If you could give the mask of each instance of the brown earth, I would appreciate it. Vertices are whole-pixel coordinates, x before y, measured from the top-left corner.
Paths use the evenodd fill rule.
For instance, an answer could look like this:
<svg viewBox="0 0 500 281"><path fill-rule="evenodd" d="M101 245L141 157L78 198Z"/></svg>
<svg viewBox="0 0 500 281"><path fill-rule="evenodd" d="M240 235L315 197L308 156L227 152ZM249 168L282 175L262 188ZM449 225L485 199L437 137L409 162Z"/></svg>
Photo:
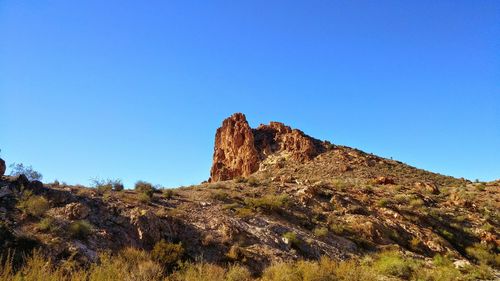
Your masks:
<svg viewBox="0 0 500 281"><path fill-rule="evenodd" d="M161 239L182 243L186 250L184 259L191 260L203 259L210 262L225 264L237 261L247 266L254 272L259 272L272 262L302 259L317 259L325 255L339 260L359 256L390 247L424 259L430 258L437 253L447 254L457 260L471 259L465 248L481 243L498 251L500 244L500 181L485 183L468 181L421 170L403 163L369 154L356 149L322 142L276 122L251 130L243 114L236 114L224 121L223 126L217 130L214 157L210 183L172 189L158 189L149 200L144 200L141 193L133 190L115 191L53 183L30 182L23 176L16 177L2 176L0 182L0 251L6 253L10 248L22 252L38 247L57 259L75 258L83 264L97 260L97 252L105 250L116 251L128 246L149 250ZM28 193L46 198L50 206L42 216L27 215L19 204ZM83 219L92 225L91 232L84 237L75 237L70 231L72 223ZM297 239L291 242L289 233L293 233ZM41 224L50 219L50 227Z"/></svg>

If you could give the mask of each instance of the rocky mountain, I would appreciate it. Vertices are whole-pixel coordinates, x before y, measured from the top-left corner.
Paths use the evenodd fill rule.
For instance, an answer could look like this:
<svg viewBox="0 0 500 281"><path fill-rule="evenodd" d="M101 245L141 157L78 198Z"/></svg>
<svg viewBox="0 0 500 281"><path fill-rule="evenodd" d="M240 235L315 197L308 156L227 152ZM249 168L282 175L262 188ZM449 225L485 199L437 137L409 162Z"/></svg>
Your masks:
<svg viewBox="0 0 500 281"><path fill-rule="evenodd" d="M181 242L184 249L183 260L201 260L217 264L239 263L258 275L273 263L300 260L317 260L325 256L335 260L358 259L368 254L393 249L412 257L429 262L436 254L445 255L458 264L482 263L479 252L488 257L488 266L498 266L500 248L500 181L485 183L450 177L415 168L401 162L380 157L352 148L318 140L278 122L252 129L243 114L237 113L223 121L216 133L213 162L208 183L174 189L156 189L144 182L137 183L135 190L116 188L113 183L102 183L92 188L26 180L24 176L2 176L0 182L0 248L3 254L11 250L21 253L37 248L58 260L75 259L82 264L95 263L99 258L98 253L107 250L115 252L129 246L150 251L162 240L174 243Z"/></svg>

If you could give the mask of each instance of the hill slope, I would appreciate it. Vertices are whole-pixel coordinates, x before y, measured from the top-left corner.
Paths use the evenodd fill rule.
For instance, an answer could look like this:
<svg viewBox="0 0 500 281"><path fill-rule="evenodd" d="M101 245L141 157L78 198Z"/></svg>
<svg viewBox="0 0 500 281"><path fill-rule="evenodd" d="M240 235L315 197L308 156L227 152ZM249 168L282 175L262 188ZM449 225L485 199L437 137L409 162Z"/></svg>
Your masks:
<svg viewBox="0 0 500 281"><path fill-rule="evenodd" d="M96 262L103 249L115 252L129 246L150 251L161 240L181 242L185 250L182 260L196 260L201 258L205 261L218 264L238 262L257 274L275 262L304 259L317 260L324 256L337 260L360 257L386 249L396 249L410 256L425 260L438 254L447 254L454 260L477 262L477 257L471 249L483 249L498 261L500 215L500 182L475 183L418 169L397 161L386 159L351 148L319 141L277 122L254 129L249 128L243 115L237 114L229 118L217 132L210 183L174 189L155 190L144 184L136 190L114 191L111 185L104 184L95 188L29 181L23 176L12 177L3 176L0 181L0 246L3 254L9 249L16 249L18 253L38 248L58 260L73 258L83 264ZM495 266L495 261L489 260L490 265Z"/></svg>

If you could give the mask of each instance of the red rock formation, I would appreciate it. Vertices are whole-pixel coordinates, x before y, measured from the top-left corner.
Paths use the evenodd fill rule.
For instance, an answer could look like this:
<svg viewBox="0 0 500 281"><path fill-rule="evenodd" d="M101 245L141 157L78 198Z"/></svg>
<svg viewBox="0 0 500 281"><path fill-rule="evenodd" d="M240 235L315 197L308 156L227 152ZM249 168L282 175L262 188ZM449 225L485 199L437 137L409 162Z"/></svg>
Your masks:
<svg viewBox="0 0 500 281"><path fill-rule="evenodd" d="M259 163L258 153L254 145L254 136L245 116L241 113L236 113L224 120L222 126L217 129L214 148L213 163L211 170L211 174L210 181L212 182L231 179L240 176L247 176L254 172L258 169Z"/></svg>
<svg viewBox="0 0 500 281"><path fill-rule="evenodd" d="M301 130L293 129L279 122L270 122L270 125L261 125L256 129L254 130L255 144L257 149L260 153L260 158L264 159L267 155L278 152L284 152L289 153L292 159L303 162L312 159L325 150L322 142L304 134Z"/></svg>
<svg viewBox="0 0 500 281"><path fill-rule="evenodd" d="M210 180L212 182L232 179L239 176L247 176L258 170L260 162L272 154L284 152L290 158L296 161L305 161L310 160L325 150L322 142L306 135L301 131L296 129L292 129L282 123L276 122L272 122L268 125L261 125L256 129L251 129L245 117L242 113L235 113L230 117L223 121L222 127L217 130L215 141L214 154Z"/></svg>

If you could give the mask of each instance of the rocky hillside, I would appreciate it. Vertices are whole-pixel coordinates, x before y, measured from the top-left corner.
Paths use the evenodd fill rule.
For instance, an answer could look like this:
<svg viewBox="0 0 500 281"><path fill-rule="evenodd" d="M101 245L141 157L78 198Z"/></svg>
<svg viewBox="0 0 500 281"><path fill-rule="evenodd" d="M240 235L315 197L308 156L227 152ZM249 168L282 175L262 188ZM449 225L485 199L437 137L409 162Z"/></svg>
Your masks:
<svg viewBox="0 0 500 281"><path fill-rule="evenodd" d="M276 122L251 129L243 114L237 113L225 120L216 133L213 163L208 183L174 189L155 189L143 182L137 184L135 190L114 188L113 184L102 184L93 188L31 181L24 176L2 176L0 183L0 250L5 254L9 249L21 253L37 248L59 260L73 258L83 264L97 262L99 252L106 250L114 252L129 246L149 251L161 240L182 244L184 249L183 260L202 260L217 264L240 263L257 275L272 263L302 259L317 260L324 256L337 260L360 257L387 249L395 249L406 255L427 261L437 254L447 255L459 266L472 263L498 266L500 248L500 182L478 183L421 170L400 162L365 153L359 150L316 140L300 131Z"/></svg>

